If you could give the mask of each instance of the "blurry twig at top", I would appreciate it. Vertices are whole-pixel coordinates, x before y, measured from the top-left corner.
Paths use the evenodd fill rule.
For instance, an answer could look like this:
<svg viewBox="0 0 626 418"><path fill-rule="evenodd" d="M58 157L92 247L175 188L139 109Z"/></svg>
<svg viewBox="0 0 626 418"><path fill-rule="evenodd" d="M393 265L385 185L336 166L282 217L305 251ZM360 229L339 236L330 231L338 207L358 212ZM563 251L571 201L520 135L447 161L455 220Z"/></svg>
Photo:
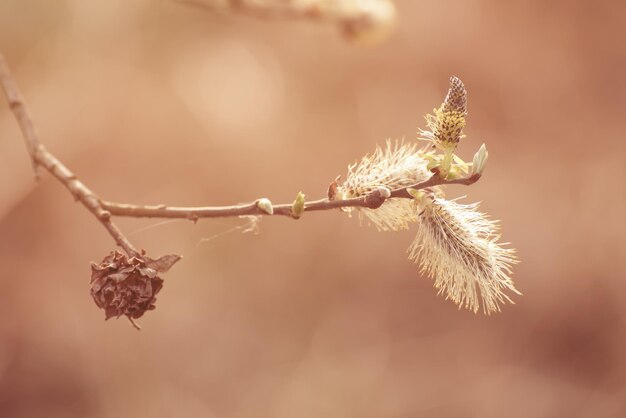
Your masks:
<svg viewBox="0 0 626 418"><path fill-rule="evenodd" d="M225 13L235 13L270 19L301 19L331 23L337 25L347 38L356 42L373 43L379 42L386 38L395 23L396 10L392 0L175 0L176 2L214 10Z"/></svg>

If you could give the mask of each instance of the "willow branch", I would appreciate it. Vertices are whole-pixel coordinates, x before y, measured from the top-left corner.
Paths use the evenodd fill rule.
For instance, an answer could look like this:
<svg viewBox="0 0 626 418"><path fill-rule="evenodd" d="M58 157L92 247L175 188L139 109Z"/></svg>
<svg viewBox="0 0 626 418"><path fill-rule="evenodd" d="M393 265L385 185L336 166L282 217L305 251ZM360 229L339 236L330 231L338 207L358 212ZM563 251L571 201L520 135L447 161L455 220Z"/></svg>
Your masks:
<svg viewBox="0 0 626 418"><path fill-rule="evenodd" d="M233 217L255 215L276 215L299 218L293 214L293 203L273 205L271 214L261 207L258 200L253 202L230 206L202 207L180 207L165 205L138 205L108 201L101 199L83 183L58 159L42 145L19 89L11 75L5 60L0 53L0 82L10 107L19 125L35 168L43 167L65 186L75 198L85 206L105 228L119 246L126 251L129 256L140 256L139 252L111 220L111 216L119 216L139 218L177 218L195 221L202 218ZM429 179L423 182L394 190L377 189L364 196L347 199L322 199L304 202L304 211L309 212L351 207L359 207L377 209L389 198L412 198L407 189L427 189L435 186L456 184L471 185L481 177L478 173L469 177L449 180L443 177L436 170Z"/></svg>
<svg viewBox="0 0 626 418"><path fill-rule="evenodd" d="M259 207L256 201L232 206L202 207L180 207L164 205L137 205L104 201L100 202L102 207L115 216L142 218L176 218L196 221L202 218L210 218L263 215L268 216L270 215ZM477 174L466 178L450 180L443 178L436 172L426 181L391 191L391 194L386 198L381 191L376 190L365 196L338 200L322 199L305 202L304 212L321 211L349 207L358 207L375 209L381 206L387 198L408 198L412 198L407 189L419 190L441 185L450 185L455 184L470 185L476 182L481 176ZM273 215L294 217L292 213L292 203L273 205Z"/></svg>
<svg viewBox="0 0 626 418"><path fill-rule="evenodd" d="M396 15L396 10L392 0L370 0L365 2L350 0L177 0L178 2L215 10L222 12L243 14L263 18L279 18L302 19L327 22L337 25L347 36L356 37L364 35L380 33L385 34L394 23Z"/></svg>
<svg viewBox="0 0 626 418"><path fill-rule="evenodd" d="M37 176L39 167L43 167L49 172L67 188L77 201L81 202L96 218L105 228L121 248L130 256L138 256L139 252L110 219L111 213L104 209L95 193L86 186L59 160L44 147L41 143L19 88L12 77L8 66L2 54L0 54L0 83L5 94L7 100L21 130Z"/></svg>

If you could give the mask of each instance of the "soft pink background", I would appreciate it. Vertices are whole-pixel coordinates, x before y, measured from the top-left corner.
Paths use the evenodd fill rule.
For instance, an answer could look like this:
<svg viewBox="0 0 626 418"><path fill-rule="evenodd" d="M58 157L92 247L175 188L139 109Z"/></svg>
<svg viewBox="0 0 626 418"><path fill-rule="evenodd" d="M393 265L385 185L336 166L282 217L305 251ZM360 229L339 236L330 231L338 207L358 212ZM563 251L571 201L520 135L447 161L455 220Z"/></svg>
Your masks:
<svg viewBox="0 0 626 418"><path fill-rule="evenodd" d="M523 262L515 268L515 282L525 295L490 318L460 310L440 296L404 254L414 233L379 233L338 212L308 213L298 222L282 218L262 220L260 234L221 233L244 223L236 219L168 223L141 230L160 221L118 220L133 241L155 256L176 251L186 256L167 276L155 310L139 320L144 330L138 333L124 320L106 322L89 295L89 261L101 260L115 246L102 227L48 174L36 185L19 130L4 100L0 102L0 417L299 417L622 417L626 415L626 336L625 207L626 6L616 1L398 1L399 24L386 42L371 49L345 42L334 28L309 22L272 22L220 15L168 1L3 0L0 4L0 50L11 64L45 144L102 197L119 201L189 205L227 204L267 197L276 202L290 202L300 189L312 198L322 197L330 180L387 138L413 138L425 115L442 101L450 74L461 76L469 91L468 136L458 151L467 160L484 141L491 153L484 179L470 188L450 187L450 197L469 195L465 202L484 201L482 208L503 223L503 240L513 242Z"/></svg>

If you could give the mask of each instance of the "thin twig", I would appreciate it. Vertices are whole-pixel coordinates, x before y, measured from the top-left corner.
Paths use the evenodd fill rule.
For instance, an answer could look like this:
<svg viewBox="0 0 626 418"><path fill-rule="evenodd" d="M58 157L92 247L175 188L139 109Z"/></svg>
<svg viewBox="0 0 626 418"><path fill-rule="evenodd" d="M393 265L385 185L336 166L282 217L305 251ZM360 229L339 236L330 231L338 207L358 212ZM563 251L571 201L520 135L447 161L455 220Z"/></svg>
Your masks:
<svg viewBox="0 0 626 418"><path fill-rule="evenodd" d="M120 247L130 256L139 256L140 254L137 250L110 219L111 213L107 211L101 206L99 198L87 187L62 163L42 145L17 84L12 77L5 59L0 53L0 81L10 107L20 127L35 169L42 166L61 182L72 194L76 200L80 201L102 224Z"/></svg>
<svg viewBox="0 0 626 418"><path fill-rule="evenodd" d="M383 35L392 27L396 16L396 10L394 4L391 0L370 0L365 2L350 0L176 0L177 2L224 12L231 12L263 18L274 18L303 19L327 22L338 25L343 32L350 37L358 37L364 35L379 33Z"/></svg>
<svg viewBox="0 0 626 418"><path fill-rule="evenodd" d="M7 100L20 128L26 144L32 163L36 179L38 180L40 175L39 165L34 156L35 156L39 142L38 136L34 126L26 108L18 87L11 75L4 57L0 53L0 82L4 90Z"/></svg>
<svg viewBox="0 0 626 418"><path fill-rule="evenodd" d="M101 206L113 215L118 216L142 218L171 218L188 219L194 221L203 218L231 217L249 215L259 215L270 216L259 207L256 202L230 206L206 207L179 207L164 205L135 205L105 201L101 201ZM365 196L341 200L320 199L306 202L304 210L307 212L328 210L346 207L362 207L374 209L378 207L384 202L385 198L377 195L376 190L369 195ZM447 180L436 173L427 180L421 183L391 191L390 198L413 198L406 190L411 189L419 190L440 185L449 185L453 184L470 185L474 183L479 179L481 175L475 175L467 178ZM278 215L292 217L292 203L273 205L273 215Z"/></svg>
<svg viewBox="0 0 626 418"><path fill-rule="evenodd" d="M119 216L139 218L181 218L196 221L201 218L232 217L255 215L270 215L258 205L259 201L229 206L207 207L180 207L165 205L136 205L102 200L76 177L68 168L41 144L19 89L12 77L5 60L0 53L0 81L10 106L21 129L29 152L35 167L42 166L56 178L71 192L75 199L81 202L98 220L106 229L120 247L124 249L129 256L140 256L139 252L111 220L111 216ZM380 207L388 198L412 198L407 189L424 189L440 185L460 184L471 185L479 179L480 175L476 174L467 178L447 180L436 171L427 181L394 190L387 195L380 190L376 190L365 196L340 200L321 199L305 202L304 211L318 211L349 207L363 207L373 209ZM273 205L273 215L278 215L299 218L293 214L293 203Z"/></svg>

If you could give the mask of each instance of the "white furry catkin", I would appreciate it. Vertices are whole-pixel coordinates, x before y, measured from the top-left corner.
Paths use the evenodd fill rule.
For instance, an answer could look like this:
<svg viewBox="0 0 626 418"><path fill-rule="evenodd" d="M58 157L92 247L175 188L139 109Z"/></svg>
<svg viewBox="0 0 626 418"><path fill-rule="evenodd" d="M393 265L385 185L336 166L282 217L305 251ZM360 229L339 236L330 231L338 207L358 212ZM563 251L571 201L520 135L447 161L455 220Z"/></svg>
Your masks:
<svg viewBox="0 0 626 418"><path fill-rule="evenodd" d="M363 157L360 163L349 166L347 180L339 187L338 192L341 198L348 198L365 196L377 188L382 186L392 190L413 185L427 180L432 174L426 168L427 162L422 156L418 143L405 143L401 141L392 142L388 140L384 148L377 147L374 153ZM410 199L398 198L390 198L379 208L375 209L361 208L355 209L362 215L369 219L380 231L394 231L407 229L409 224L415 222L413 203Z"/></svg>
<svg viewBox="0 0 626 418"><path fill-rule="evenodd" d="M434 279L436 288L459 306L478 312L481 306L484 313L488 314L500 311L500 304L507 302L513 303L505 293L506 289L520 295L512 282L510 266L517 262L513 249L504 248L497 242L499 235L496 221L489 220L477 208L477 204L466 205L425 194L416 204L418 228L417 236L409 249L409 258L419 264L422 271Z"/></svg>

